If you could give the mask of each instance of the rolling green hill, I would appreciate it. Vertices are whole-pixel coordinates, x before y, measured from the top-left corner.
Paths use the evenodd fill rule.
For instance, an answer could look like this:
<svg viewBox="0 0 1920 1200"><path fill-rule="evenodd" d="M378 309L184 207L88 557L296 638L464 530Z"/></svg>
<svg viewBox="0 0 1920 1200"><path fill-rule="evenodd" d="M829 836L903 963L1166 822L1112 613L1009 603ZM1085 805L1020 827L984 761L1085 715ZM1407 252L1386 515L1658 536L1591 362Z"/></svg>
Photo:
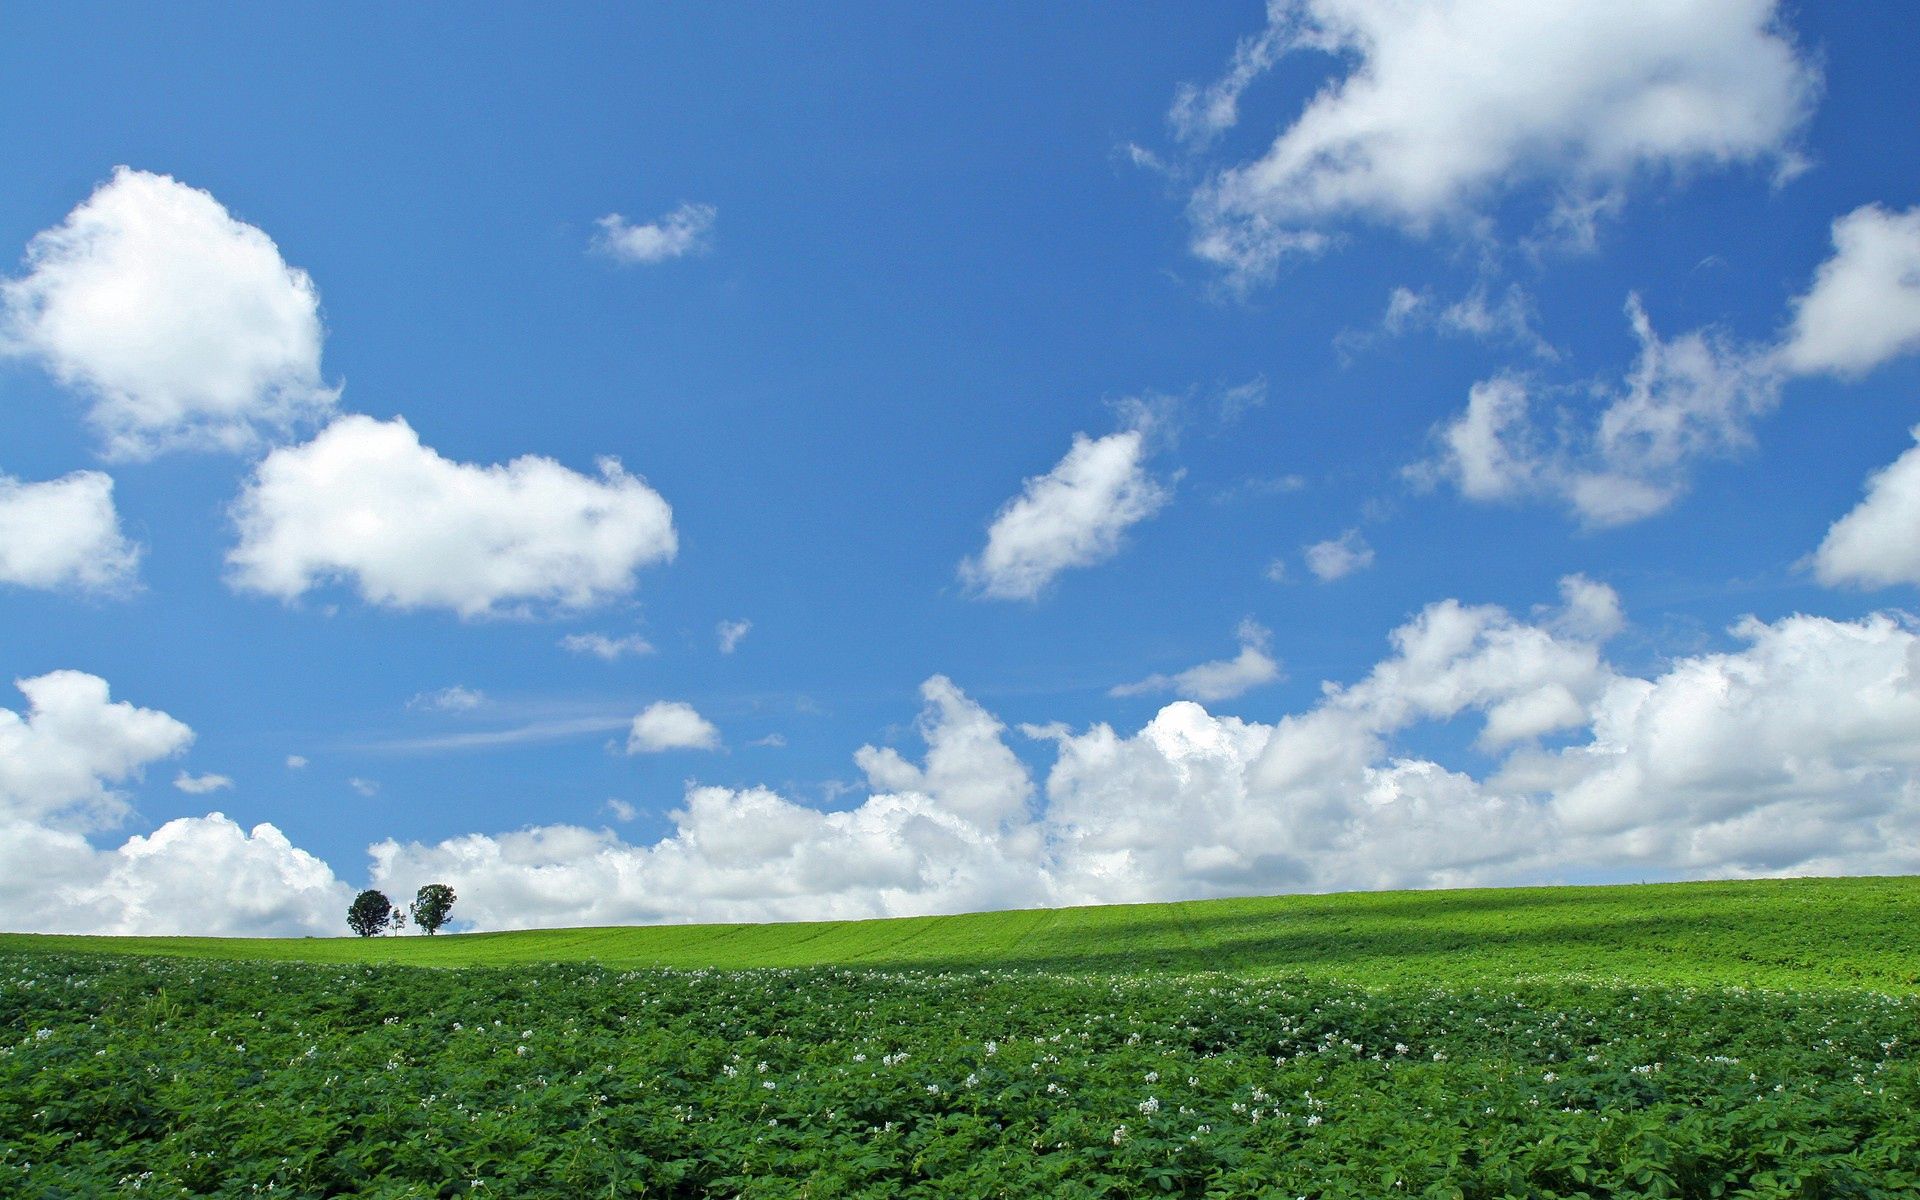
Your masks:
<svg viewBox="0 0 1920 1200"><path fill-rule="evenodd" d="M1336 894L1037 910L847 922L588 928L419 937L272 939L82 937L0 934L0 952L99 952L226 959L459 966L584 961L616 966L744 968L830 965L930 969L990 967L1105 973L1212 970L1305 976L1368 986L1400 983L1495 984L1537 977L1585 977L1651 983L1920 991L1920 876L1614 886Z"/></svg>

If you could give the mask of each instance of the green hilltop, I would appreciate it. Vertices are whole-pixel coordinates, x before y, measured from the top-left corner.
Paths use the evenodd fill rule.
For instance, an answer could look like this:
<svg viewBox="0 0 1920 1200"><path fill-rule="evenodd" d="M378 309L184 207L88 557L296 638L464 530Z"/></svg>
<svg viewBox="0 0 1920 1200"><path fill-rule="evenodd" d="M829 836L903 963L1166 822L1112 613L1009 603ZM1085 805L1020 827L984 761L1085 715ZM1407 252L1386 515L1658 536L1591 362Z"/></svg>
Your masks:
<svg viewBox="0 0 1920 1200"><path fill-rule="evenodd" d="M0 934L0 952L91 952L214 959L403 964L442 967L591 962L612 966L733 969L829 966L927 970L992 968L1116 974L1204 971L1317 978L1357 985L1498 985L1521 980L1582 978L1668 984L1920 992L1920 876L1360 893L1048 909L853 921L576 928L415 937L267 939Z"/></svg>

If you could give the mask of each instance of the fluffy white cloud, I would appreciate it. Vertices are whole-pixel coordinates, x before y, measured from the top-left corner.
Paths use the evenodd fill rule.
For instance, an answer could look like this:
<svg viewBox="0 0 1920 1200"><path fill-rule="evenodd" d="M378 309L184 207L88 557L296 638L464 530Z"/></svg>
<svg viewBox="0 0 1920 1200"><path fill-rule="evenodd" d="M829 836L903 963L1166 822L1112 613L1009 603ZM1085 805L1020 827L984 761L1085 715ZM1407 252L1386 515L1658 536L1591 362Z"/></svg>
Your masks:
<svg viewBox="0 0 1920 1200"><path fill-rule="evenodd" d="M1817 579L1830 586L1884 587L1902 583L1920 585L1920 446L1916 446L1867 479L1865 500L1833 524L1812 558ZM1911 434L1920 442L1920 425Z"/></svg>
<svg viewBox="0 0 1920 1200"><path fill-rule="evenodd" d="M112 495L113 479L99 471L79 471L55 480L28 484L0 473L0 583L47 589L69 588L96 593L115 593L132 587L137 575L140 548L123 536Z"/></svg>
<svg viewBox="0 0 1920 1200"><path fill-rule="evenodd" d="M656 649L645 638L638 635L628 635L617 638L595 632L566 635L560 642L561 647L572 653L593 655L609 662L615 661L624 656L642 656L654 653Z"/></svg>
<svg viewBox="0 0 1920 1200"><path fill-rule="evenodd" d="M826 813L791 802L765 789L690 788L671 835L649 846L629 845L610 832L552 825L498 836L473 835L431 844L384 842L372 847L375 885L404 891L430 879L448 882L460 892L464 912L482 928L662 921L842 918L958 911L1045 901L1046 883L1035 871L1041 842L1023 812L1032 788L1025 771L1000 739L1000 724L942 678L922 688L928 704L919 724L930 745L924 766L911 765L895 751L866 748L860 754L877 786L904 789L877 793L851 811Z"/></svg>
<svg viewBox="0 0 1920 1200"><path fill-rule="evenodd" d="M183 753L194 737L190 728L165 713L111 700L105 679L69 669L15 681L28 703L26 714L0 708L0 816L66 828L106 827L120 820L128 810L125 797L110 786L139 777L145 766Z"/></svg>
<svg viewBox="0 0 1920 1200"><path fill-rule="evenodd" d="M1234 123L1238 98L1252 78L1288 51L1335 54L1351 68L1317 94L1261 157L1217 173L1193 196L1194 251L1243 278L1265 274L1284 253L1321 250L1340 224L1356 219L1420 231L1469 219L1521 184L1541 184L1570 199L1604 195L1646 175L1704 165L1769 162L1785 173L1798 168L1793 146L1817 96L1818 77L1781 28L1774 0L1581 0L1545 5L1493 0L1442 0L1411 7L1400 0L1274 0L1266 33L1241 43L1224 80L1208 89L1181 89L1171 117L1177 131L1197 142Z"/></svg>
<svg viewBox="0 0 1920 1200"><path fill-rule="evenodd" d="M627 745L627 754L685 749L710 750L720 748L720 737L718 729L686 702L662 701L651 705L632 719Z"/></svg>
<svg viewBox="0 0 1920 1200"><path fill-rule="evenodd" d="M1496 606L1437 601L1391 634L1391 652L1356 682L1324 685L1318 702L1269 725L1216 714L1186 699L1168 705L1136 732L1023 726L1056 748L1041 801L998 720L940 676L923 685L923 761L870 745L856 754L873 793L849 811L825 812L764 790L690 786L669 836L642 846L601 830L562 825L371 848L373 884L399 894L438 879L460 891L464 916L482 928L652 921L810 919L1342 888L1515 884L1600 875L1627 878L1915 872L1920 857L1920 632L1908 617L1745 619L1732 649L1677 658L1647 678L1619 672L1601 653L1622 622L1618 598L1601 583L1570 576L1558 605L1523 618ZM350 894L329 869L266 825L246 833L219 815L175 821L109 852L31 814L85 806L109 783L181 746L190 733L129 738L141 711L108 705L103 686L82 699L101 720L98 738L63 736L61 752L18 753L18 722L0 722L0 772L31 759L80 759L79 773L36 780L0 775L0 914L9 928L152 932L333 932ZM1408 733L1463 723L1476 747L1425 758L1405 749ZM1421 732L1423 746L1452 740Z"/></svg>
<svg viewBox="0 0 1920 1200"><path fill-rule="evenodd" d="M1357 529L1348 529L1339 538L1326 540L1306 546L1303 551L1303 556L1310 572L1322 582L1332 582L1372 566L1375 556L1374 551Z"/></svg>
<svg viewBox="0 0 1920 1200"><path fill-rule="evenodd" d="M340 418L307 444L275 450L259 464L232 510L240 538L228 556L231 582L237 587L291 600L330 581L350 581L367 602L402 609L440 607L471 618L520 611L541 603L574 610L632 592L639 567L673 558L677 545L670 507L657 493L610 458L600 460L598 478L570 470L551 459L529 455L498 466L454 462L425 447L407 422L355 415Z"/></svg>
<svg viewBox="0 0 1920 1200"><path fill-rule="evenodd" d="M599 233L593 241L593 250L627 264L651 264L693 254L705 253L710 247L712 229L718 213L712 205L687 203L653 222L633 225L616 212L598 219Z"/></svg>
<svg viewBox="0 0 1920 1200"><path fill-rule="evenodd" d="M26 716L0 709L0 928L23 931L122 934L300 934L338 931L350 895L323 862L292 847L271 824L244 831L220 814L168 821L150 835L133 837L113 850L97 850L84 835L125 818L128 802L115 786L138 778L145 767L181 754L194 738L189 727L165 713L110 700L106 681L77 671L58 671L17 683L29 702ZM230 783L221 776L181 774L174 782L188 792L205 792Z"/></svg>
<svg viewBox="0 0 1920 1200"><path fill-rule="evenodd" d="M288 266L267 234L232 217L212 196L168 177L121 168L60 224L37 235L27 247L27 274L0 285L5 351L37 360L59 381L90 396L89 418L112 456L142 457L176 446L248 447L262 435L328 412L338 395L321 382L322 330L317 292L306 273Z"/></svg>
<svg viewBox="0 0 1920 1200"><path fill-rule="evenodd" d="M1092 440L1078 433L1068 454L1047 474L1026 479L1021 494L1005 504L989 526L986 545L979 555L962 561L959 571L961 580L980 595L997 599L1036 599L1063 570L1097 564L1118 554L1126 529L1156 513L1170 498L1170 491L1146 470L1147 433L1136 427Z"/></svg>
<svg viewBox="0 0 1920 1200"><path fill-rule="evenodd" d="M1773 350L1739 346L1707 329L1664 341L1656 334L1637 296L1629 296L1627 313L1641 352L1622 384L1600 392L1603 405L1596 414L1562 414L1549 421L1530 412L1531 388L1524 378L1508 374L1473 386L1466 410L1436 431L1437 454L1408 470L1418 483L1448 482L1471 500L1493 501L1546 495L1566 505L1588 526L1608 526L1633 522L1664 510L1685 492L1694 464L1701 459L1730 456L1752 444L1751 424L1778 404L1781 380Z"/></svg>
<svg viewBox="0 0 1920 1200"><path fill-rule="evenodd" d="M1234 658L1203 663L1172 675L1156 674L1135 683L1116 686L1108 694L1115 696L1128 696L1170 691L1188 699L1211 702L1235 698L1250 690L1281 678L1280 664L1270 656L1271 633L1256 622L1249 619L1241 621L1237 631L1241 649Z"/></svg>
<svg viewBox="0 0 1920 1200"><path fill-rule="evenodd" d="M234 782L230 777L218 774L208 773L196 776L180 771L173 782L173 786L180 791L194 795L208 794L215 791L232 789Z"/></svg>
<svg viewBox="0 0 1920 1200"><path fill-rule="evenodd" d="M353 893L321 860L297 848L271 823L245 830L218 812L203 817L171 819L149 835L133 837L114 850L97 851L78 835L33 824L0 822L0 925L20 931L134 935L293 936L337 934L345 930L344 915Z"/></svg>
<svg viewBox="0 0 1920 1200"><path fill-rule="evenodd" d="M1847 376L1861 375L1891 358L1920 349L1920 207L1896 213L1877 205L1866 205L1837 219L1831 228L1835 254L1819 267L1809 291L1794 301L1794 317L1781 350L1786 366L1799 373L1827 372Z"/></svg>
<svg viewBox="0 0 1920 1200"><path fill-rule="evenodd" d="M893 915L1041 903L1091 903L1275 891L1545 882L1600 873L1631 877L1914 871L1920 855L1920 632L1885 614L1847 623L1806 616L1738 625L1738 649L1681 658L1648 679L1619 673L1600 652L1622 621L1617 597L1602 583L1568 577L1560 605L1523 619L1497 607L1436 602L1391 635L1392 652L1356 683L1325 686L1319 703L1269 725L1213 714L1190 700L1171 703L1131 736L1107 728L1022 727L1057 746L1041 806L998 721L939 676L924 685L925 764L869 746L857 755L875 793L849 812L823 813L766 791L692 787L671 836L649 846L627 845L609 832L558 826L423 845L374 846L376 880L404 889L429 878L452 881L483 927L659 920L749 920ZM1407 753L1396 744L1412 729L1463 721L1475 723L1479 773Z"/></svg>
<svg viewBox="0 0 1920 1200"><path fill-rule="evenodd" d="M287 768L296 770L304 768L309 765L309 760L304 756L297 754L289 754L284 761Z"/></svg>
<svg viewBox="0 0 1920 1200"><path fill-rule="evenodd" d="M723 654L732 654L753 627L750 620L723 620L716 626L716 635L719 651Z"/></svg>

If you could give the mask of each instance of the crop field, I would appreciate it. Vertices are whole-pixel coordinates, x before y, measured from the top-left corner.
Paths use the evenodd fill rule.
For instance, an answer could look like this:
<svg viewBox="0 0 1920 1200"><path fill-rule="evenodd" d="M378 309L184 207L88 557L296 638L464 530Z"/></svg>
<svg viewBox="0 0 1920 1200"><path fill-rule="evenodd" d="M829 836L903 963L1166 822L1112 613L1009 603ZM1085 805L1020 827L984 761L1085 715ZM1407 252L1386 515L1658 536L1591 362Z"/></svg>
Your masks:
<svg viewBox="0 0 1920 1200"><path fill-rule="evenodd" d="M960 916L810 923L589 928L403 938L247 939L68 937L0 934L0 952L104 951L199 958L463 966L579 961L619 967L724 968L843 966L940 971L983 967L1075 973L1202 971L1303 976L1374 986L1392 983L1496 984L1522 978L1607 977L1633 982L1920 991L1920 877L1885 877L1292 896L986 913Z"/></svg>
<svg viewBox="0 0 1920 1200"><path fill-rule="evenodd" d="M0 1196L553 1197L626 1196L1887 1197L1920 1195L1920 988L1914 984L1916 880L1878 880L1240 901L855 925L754 927L266 943L10 938L0 944ZM810 965L743 968L727 956L770 955L783 929L817 956ZM509 963L430 971L411 964L473 961L504 945ZM705 966L630 965L706 947ZM592 948L625 945L628 962L593 961ZM832 950L864 949L871 965L835 963Z"/></svg>

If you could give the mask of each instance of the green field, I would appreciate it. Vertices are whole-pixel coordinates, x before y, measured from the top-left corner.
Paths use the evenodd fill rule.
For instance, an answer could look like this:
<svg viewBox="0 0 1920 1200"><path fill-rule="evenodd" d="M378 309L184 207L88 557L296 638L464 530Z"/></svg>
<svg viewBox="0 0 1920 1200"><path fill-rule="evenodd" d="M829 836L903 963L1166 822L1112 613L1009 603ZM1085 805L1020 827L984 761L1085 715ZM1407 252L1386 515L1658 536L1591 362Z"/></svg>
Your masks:
<svg viewBox="0 0 1920 1200"><path fill-rule="evenodd" d="M988 967L1074 973L1206 971L1313 977L1365 985L1409 983L1483 984L1538 978L1603 978L1645 983L1860 988L1892 992L1920 991L1920 876L1293 896L1024 911L850 922L591 928L405 938L243 939L70 937L0 934L0 952L109 952L221 959L467 966L589 961L610 967L737 968L840 966L938 971Z"/></svg>
<svg viewBox="0 0 1920 1200"><path fill-rule="evenodd" d="M571 930L426 938L249 940L0 937L0 1196L9 1197L637 1197L1133 1197L1498 1200L1510 1197L1920 1198L1919 880L1901 878L1327 896L806 925Z"/></svg>

